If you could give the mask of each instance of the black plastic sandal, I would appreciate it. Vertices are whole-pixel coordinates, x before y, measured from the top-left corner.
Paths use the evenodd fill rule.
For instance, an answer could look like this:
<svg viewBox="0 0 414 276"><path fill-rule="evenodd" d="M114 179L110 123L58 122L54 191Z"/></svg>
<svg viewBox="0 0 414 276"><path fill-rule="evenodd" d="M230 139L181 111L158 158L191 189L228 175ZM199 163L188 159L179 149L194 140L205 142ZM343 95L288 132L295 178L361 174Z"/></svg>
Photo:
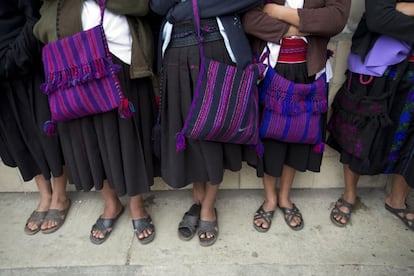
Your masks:
<svg viewBox="0 0 414 276"><path fill-rule="evenodd" d="M394 208L389 205L386 202L385 205L386 210L387 210L400 219L410 230L414 231L414 217L413 219L409 219L407 218L407 214L411 212L410 211L407 206L405 209L400 209Z"/></svg>
<svg viewBox="0 0 414 276"><path fill-rule="evenodd" d="M144 245L150 243L155 237L155 227L153 223L150 215L147 216L149 217L138 219L133 219L132 222L135 234L139 242ZM139 238L139 236L144 230L148 230L152 232L151 233L148 237Z"/></svg>
<svg viewBox="0 0 414 276"><path fill-rule="evenodd" d="M190 208L184 215L178 227L178 235L181 240L187 241L192 239L195 234L197 229L200 216L201 207L202 206L197 204L193 204Z"/></svg>
<svg viewBox="0 0 414 276"><path fill-rule="evenodd" d="M275 211L265 211L263 208L263 203L256 212L253 218L253 225L256 230L263 233L268 231L269 230L272 223L272 219ZM268 225L268 227L266 228L262 227L262 225L259 226L254 222L260 219L263 219Z"/></svg>
<svg viewBox="0 0 414 276"><path fill-rule="evenodd" d="M336 202L330 214L330 218L333 223L337 226L340 227L344 227L349 223L351 215L352 210L354 205L349 202L345 200L341 197ZM338 220L334 217L339 216L345 219L345 223L340 222L343 219ZM345 212L341 210L342 207L346 207L349 211Z"/></svg>
<svg viewBox="0 0 414 276"><path fill-rule="evenodd" d="M199 237L199 244L204 247L210 246L214 244L217 240L219 232L218 231L218 221L217 210L215 210L216 216L216 220L214 221L206 221L200 220L199 223L199 228L197 233ZM211 236L209 239L206 234L210 234ZM205 237L203 238L201 237L204 233Z"/></svg>
<svg viewBox="0 0 414 276"><path fill-rule="evenodd" d="M304 223L301 212L300 211L296 206L295 204L292 204L292 208L283 207L279 206L279 207L282 211L283 212L285 221L288 226L293 230L297 231L303 229L304 225ZM295 217L300 219L301 221L299 225L293 226L291 225L292 221Z"/></svg>
<svg viewBox="0 0 414 276"><path fill-rule="evenodd" d="M115 218L108 219L99 217L95 224L92 227L90 234L90 241L93 243L98 245L103 243L109 236L111 234L118 219L123 213L125 209L123 205L121 210ZM100 238L93 236L93 231L98 231L102 233L104 237Z"/></svg>

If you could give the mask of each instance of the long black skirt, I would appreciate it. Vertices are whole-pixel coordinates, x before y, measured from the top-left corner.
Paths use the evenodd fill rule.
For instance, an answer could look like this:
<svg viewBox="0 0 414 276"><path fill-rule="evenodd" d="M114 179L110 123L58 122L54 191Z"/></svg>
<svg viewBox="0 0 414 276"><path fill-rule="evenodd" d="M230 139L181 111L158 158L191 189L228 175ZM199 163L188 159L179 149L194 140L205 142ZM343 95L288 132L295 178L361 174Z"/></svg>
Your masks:
<svg viewBox="0 0 414 276"><path fill-rule="evenodd" d="M103 180L108 180L110 186L120 196L124 195L133 196L150 191L150 187L153 183L154 171L152 151L151 131L154 123L154 112L155 108L154 93L150 78L133 79L129 78L130 67L113 56L114 62L119 64L123 67L118 75L124 95L134 104L135 112L131 119L123 119L119 117L117 110L60 123L58 126L61 137L63 150L69 171L70 182L74 184L78 190L88 191L94 187L97 191L103 188Z"/></svg>
<svg viewBox="0 0 414 276"><path fill-rule="evenodd" d="M303 172L307 170L319 173L322 160L322 153L318 153L313 150L314 145L294 143L289 143L278 141L271 139L263 139L264 148L263 165L257 166L257 172L258 176L263 176L263 172L270 176L277 177L281 176L284 165L288 165L296 170ZM313 76L309 78L307 71L307 63L286 64L280 63L276 65L275 70L278 74L291 81L304 84L311 83L316 79ZM326 125L327 119L326 114L323 114L321 118L322 142L325 138Z"/></svg>
<svg viewBox="0 0 414 276"><path fill-rule="evenodd" d="M361 141L365 144L370 144L370 149L366 157L360 158L350 154L341 148L337 140L330 134L328 138L328 144L340 153L340 162L344 164L348 164L351 170L360 175L372 175L384 173L398 174L403 176L410 186L414 188L414 83L412 77L414 73L414 63L409 63L408 69L398 86L388 98L388 116L391 120L391 124L386 127L379 126L374 131L376 136L370 137L370 141ZM372 86L377 89L367 89L365 85L358 85L358 78L356 75L352 80L353 83L349 92L353 94L358 93L363 93L379 95L388 93L390 88L390 79L386 77L373 78Z"/></svg>
<svg viewBox="0 0 414 276"><path fill-rule="evenodd" d="M195 140L186 138L187 145L185 150L176 152L176 134L182 129L186 117L189 111L198 76L200 58L198 45L168 48L165 54L163 62L163 71L161 77L161 170L161 174L165 182L172 187L177 188L183 187L193 182L209 182L214 185L222 182L225 169L236 171L241 169L244 149L242 145ZM223 40L218 40L204 43L205 56L228 64L232 64Z"/></svg>
<svg viewBox="0 0 414 276"><path fill-rule="evenodd" d="M50 114L47 97L40 89L40 85L43 80L41 66L35 74L23 76L15 79L4 80L0 81L0 156L4 164L11 167L18 167L24 181L29 181L34 177L41 174L48 180L53 176L56 177L62 176L64 161L58 136L50 137L46 136L43 131L43 123L50 119Z"/></svg>

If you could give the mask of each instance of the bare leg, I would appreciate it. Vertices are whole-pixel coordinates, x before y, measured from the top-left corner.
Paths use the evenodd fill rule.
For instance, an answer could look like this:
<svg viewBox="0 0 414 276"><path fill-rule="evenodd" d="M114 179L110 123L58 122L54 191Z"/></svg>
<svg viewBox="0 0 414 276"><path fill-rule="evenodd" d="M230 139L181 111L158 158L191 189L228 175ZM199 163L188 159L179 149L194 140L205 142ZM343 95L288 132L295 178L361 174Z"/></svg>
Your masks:
<svg viewBox="0 0 414 276"><path fill-rule="evenodd" d="M51 191L52 192L51 196L51 202L49 208L50 209L63 210L67 208L69 204L68 198L66 194L67 177L66 170L67 169L63 168L63 173L60 177L55 177L52 179L53 183L53 187ZM42 230L49 229L55 227L57 224L57 222L53 220L48 220L50 221L44 221L41 227ZM50 182L49 185L50 187Z"/></svg>
<svg viewBox="0 0 414 276"><path fill-rule="evenodd" d="M215 205L216 197L219 187L219 185L214 185L206 182L205 187L205 195L203 200L201 203L202 206L200 216L200 220L207 221L214 221L217 219L215 209ZM210 238L213 236L209 233L205 233L200 235L200 239L205 237Z"/></svg>
<svg viewBox="0 0 414 276"><path fill-rule="evenodd" d="M194 182L192 191L194 202L195 204L199 205L203 202L206 192L206 183L202 182Z"/></svg>
<svg viewBox="0 0 414 276"><path fill-rule="evenodd" d="M263 204L263 208L265 212L273 211L276 209L277 203L276 180L276 178L272 176L265 174L263 178L264 194L265 192L265 199ZM269 228L269 224L264 219L260 218L254 221L254 223L258 226L265 229Z"/></svg>
<svg viewBox="0 0 414 276"><path fill-rule="evenodd" d="M103 186L102 190L100 191L103 198L104 198L105 204L104 211L102 215L101 214L101 218L110 219L114 218L121 212L122 208L122 204L119 199L116 193L113 189L111 189L107 180L105 180ZM92 235L97 238L102 239L104 238L104 236L101 232L97 230L93 230ZM113 229L108 229L109 233Z"/></svg>
<svg viewBox="0 0 414 276"><path fill-rule="evenodd" d="M284 164L282 174L280 180L280 188L278 202L279 202L279 206L283 208L292 208L293 204L290 198L290 193L294 178L296 170L289 166L285 165ZM289 223L292 227L294 227L301 224L302 221L300 217L296 216L293 216L293 217Z"/></svg>
<svg viewBox="0 0 414 276"><path fill-rule="evenodd" d="M144 203L143 197L142 195L138 195L136 196L130 197L130 207L131 217L134 221L134 219L139 219L148 217L148 214L145 208ZM152 231L150 229L146 229L138 235L138 239L142 239L151 235Z"/></svg>

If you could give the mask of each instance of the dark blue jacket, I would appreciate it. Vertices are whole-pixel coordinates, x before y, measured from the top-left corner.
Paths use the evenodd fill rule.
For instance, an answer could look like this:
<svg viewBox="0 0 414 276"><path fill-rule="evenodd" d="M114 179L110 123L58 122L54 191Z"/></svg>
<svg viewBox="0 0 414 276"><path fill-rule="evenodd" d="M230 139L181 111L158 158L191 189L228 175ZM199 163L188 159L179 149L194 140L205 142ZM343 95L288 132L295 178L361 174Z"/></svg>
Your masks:
<svg viewBox="0 0 414 276"><path fill-rule="evenodd" d="M200 14L200 18L204 18L219 17L226 31L229 40L230 46L235 56L237 66L244 67L252 62L252 52L247 38L244 31L238 14L243 12L257 5L261 1L255 0L198 0L198 6ZM151 9L156 13L165 16L165 22L167 21L173 24L179 22L188 21L193 19L192 0L188 0L184 2L177 0L151 0L150 3ZM161 43L159 43L159 48L163 47Z"/></svg>

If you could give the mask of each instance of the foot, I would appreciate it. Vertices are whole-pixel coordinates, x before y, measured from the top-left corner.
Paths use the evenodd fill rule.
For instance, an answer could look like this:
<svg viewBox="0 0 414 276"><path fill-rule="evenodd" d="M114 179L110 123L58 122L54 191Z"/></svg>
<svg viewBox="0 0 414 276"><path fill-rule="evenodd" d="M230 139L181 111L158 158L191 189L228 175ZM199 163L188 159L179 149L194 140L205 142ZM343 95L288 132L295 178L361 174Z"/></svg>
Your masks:
<svg viewBox="0 0 414 276"><path fill-rule="evenodd" d="M293 202L291 207L283 207L279 205L279 208L282 210L286 224L293 230L299 230L303 229L304 225L304 223L301 212L300 211Z"/></svg>
<svg viewBox="0 0 414 276"><path fill-rule="evenodd" d="M393 205L396 207L391 206L391 201L388 197L385 201L385 206L386 210L387 210L400 219L410 230L414 231L414 212L410 211L406 205L405 204L405 203L398 206L399 205Z"/></svg>
<svg viewBox="0 0 414 276"><path fill-rule="evenodd" d="M29 218L27 219L24 230L26 234L31 235L33 235L39 232L41 228L40 228L43 221L47 213L47 211L38 211L34 210L31 214Z"/></svg>
<svg viewBox="0 0 414 276"><path fill-rule="evenodd" d="M141 244L147 244L151 242L155 237L155 228L150 215L146 216L148 217L137 219L132 219L132 222L135 234Z"/></svg>
<svg viewBox="0 0 414 276"><path fill-rule="evenodd" d="M267 232L270 228L272 222L272 218L273 218L276 205L271 210L267 210L266 207L266 202L264 202L259 208L256 212L253 219L253 225L255 229L259 232Z"/></svg>
<svg viewBox="0 0 414 276"><path fill-rule="evenodd" d="M197 233L199 237L199 244L204 247L213 245L217 240L219 232L218 231L218 226L217 211L218 210L214 209L215 219L211 221L203 220L200 219L199 224L199 228Z"/></svg>
<svg viewBox="0 0 414 276"><path fill-rule="evenodd" d="M48 234L57 231L64 223L66 219L68 213L71 206L71 200L67 198L64 204L59 205L64 207L61 209L55 209L52 204L45 217L41 226L42 233Z"/></svg>
<svg viewBox="0 0 414 276"><path fill-rule="evenodd" d="M111 218L107 218L103 216L103 215L98 218L96 222L92 227L90 235L90 241L95 244L102 244L109 236L113 230L114 226L118 219L123 213L125 208L122 204L117 214L113 217Z"/></svg>
<svg viewBox="0 0 414 276"><path fill-rule="evenodd" d="M198 226L199 218L200 220L201 205L197 204L193 204L190 208L184 215L178 227L178 235L181 240L189 241L195 234Z"/></svg>
<svg viewBox="0 0 414 276"><path fill-rule="evenodd" d="M343 227L347 225L350 220L351 214L354 204L349 202L342 197L336 201L335 205L332 210L330 216L331 221L337 226L339 227Z"/></svg>

